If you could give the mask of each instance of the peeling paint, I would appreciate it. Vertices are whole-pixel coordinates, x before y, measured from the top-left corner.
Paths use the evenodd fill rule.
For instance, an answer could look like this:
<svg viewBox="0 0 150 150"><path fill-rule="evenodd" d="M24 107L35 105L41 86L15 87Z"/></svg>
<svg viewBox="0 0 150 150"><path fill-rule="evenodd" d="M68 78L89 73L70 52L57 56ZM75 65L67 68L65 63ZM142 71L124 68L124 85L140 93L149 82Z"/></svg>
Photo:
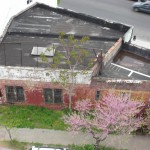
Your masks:
<svg viewBox="0 0 150 150"><path fill-rule="evenodd" d="M58 81L59 79L59 75L60 71L62 71L61 69L57 70L46 69L42 68L20 67L4 67L0 66L0 79L4 79L19 80L26 80L46 82L53 82L54 79ZM78 70L75 71L78 72L79 72L75 80L77 84L90 84L91 80L91 77L92 71L88 71L84 76L84 74L80 74L80 71Z"/></svg>

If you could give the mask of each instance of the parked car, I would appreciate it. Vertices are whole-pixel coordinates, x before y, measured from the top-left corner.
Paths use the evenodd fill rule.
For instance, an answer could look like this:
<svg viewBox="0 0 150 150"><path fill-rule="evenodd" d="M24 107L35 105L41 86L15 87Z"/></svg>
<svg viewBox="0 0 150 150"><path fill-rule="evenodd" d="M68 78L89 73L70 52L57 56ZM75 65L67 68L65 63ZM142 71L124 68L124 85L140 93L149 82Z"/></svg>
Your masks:
<svg viewBox="0 0 150 150"><path fill-rule="evenodd" d="M145 1L147 2L135 2L133 5L133 10L137 12L139 11L143 12L150 13L150 1Z"/></svg>
<svg viewBox="0 0 150 150"><path fill-rule="evenodd" d="M28 150L69 150L66 148L61 148L47 147L39 147L31 146L33 147Z"/></svg>
<svg viewBox="0 0 150 150"><path fill-rule="evenodd" d="M150 1L150 0L130 0L130 1L143 2Z"/></svg>
<svg viewBox="0 0 150 150"><path fill-rule="evenodd" d="M137 0L140 2L145 2L150 1L150 0Z"/></svg>

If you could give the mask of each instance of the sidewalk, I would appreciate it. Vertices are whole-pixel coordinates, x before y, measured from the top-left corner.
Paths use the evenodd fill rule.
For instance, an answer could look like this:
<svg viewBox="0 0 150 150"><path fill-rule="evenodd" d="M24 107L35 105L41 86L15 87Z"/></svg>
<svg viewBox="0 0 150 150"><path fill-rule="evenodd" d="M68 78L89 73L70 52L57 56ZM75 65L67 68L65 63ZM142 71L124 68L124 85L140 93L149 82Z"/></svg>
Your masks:
<svg viewBox="0 0 150 150"><path fill-rule="evenodd" d="M22 128L24 129L12 129L10 130L12 137L12 139L14 139L21 142L37 143L48 144L58 144L66 146L69 144L93 144L94 142L94 140L89 135L83 134L80 133L80 134L73 136L72 135L70 132L64 131L59 131L43 129L28 129ZM127 135L121 136L111 135L106 141L101 143L103 145L108 146L112 146L118 148L122 148L130 150L149 150L150 148L150 135L144 136L136 136L134 137L130 135L128 137ZM11 139L10 138L7 131L3 128L0 128L0 141L7 140L7 141Z"/></svg>
<svg viewBox="0 0 150 150"><path fill-rule="evenodd" d="M150 41L144 41L141 39L135 39L137 40L132 40L131 43L140 47L144 47L145 48L150 49Z"/></svg>

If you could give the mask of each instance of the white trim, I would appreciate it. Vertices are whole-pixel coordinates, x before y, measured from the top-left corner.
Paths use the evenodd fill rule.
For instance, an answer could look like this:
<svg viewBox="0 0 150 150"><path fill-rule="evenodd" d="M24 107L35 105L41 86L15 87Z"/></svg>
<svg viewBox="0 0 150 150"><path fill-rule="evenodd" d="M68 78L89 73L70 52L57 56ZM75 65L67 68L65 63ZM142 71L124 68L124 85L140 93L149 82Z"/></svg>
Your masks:
<svg viewBox="0 0 150 150"><path fill-rule="evenodd" d="M130 75L131 76L130 74L131 74L131 72L134 73L144 76L150 78L150 76L139 72L133 70L119 65L114 63L110 63L113 65L121 68L126 70L131 71L130 73L128 76Z"/></svg>
<svg viewBox="0 0 150 150"><path fill-rule="evenodd" d="M54 80L59 81L59 77L60 71L65 70L63 69L55 70L48 68L42 68L24 67L18 67L4 66L0 66L0 79L9 80L26 80L33 81L50 82L54 82ZM90 84L91 80L91 77L92 71L88 71L87 74L83 75L85 74L80 73L80 70L74 70L79 73L78 74L75 79L76 83L79 84ZM71 81L70 82L71 84Z"/></svg>

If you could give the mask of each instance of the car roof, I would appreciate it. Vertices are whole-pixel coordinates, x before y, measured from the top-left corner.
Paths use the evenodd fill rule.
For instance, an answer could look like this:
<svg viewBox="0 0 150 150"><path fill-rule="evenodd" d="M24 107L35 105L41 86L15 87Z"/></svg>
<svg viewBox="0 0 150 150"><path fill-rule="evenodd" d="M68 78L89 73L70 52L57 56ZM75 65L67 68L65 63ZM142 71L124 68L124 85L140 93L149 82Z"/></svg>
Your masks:
<svg viewBox="0 0 150 150"><path fill-rule="evenodd" d="M60 148L48 147L39 147L31 146L33 147L29 150L69 150L66 148Z"/></svg>
<svg viewBox="0 0 150 150"><path fill-rule="evenodd" d="M143 3L146 4L148 4L146 3L150 4L150 0Z"/></svg>

